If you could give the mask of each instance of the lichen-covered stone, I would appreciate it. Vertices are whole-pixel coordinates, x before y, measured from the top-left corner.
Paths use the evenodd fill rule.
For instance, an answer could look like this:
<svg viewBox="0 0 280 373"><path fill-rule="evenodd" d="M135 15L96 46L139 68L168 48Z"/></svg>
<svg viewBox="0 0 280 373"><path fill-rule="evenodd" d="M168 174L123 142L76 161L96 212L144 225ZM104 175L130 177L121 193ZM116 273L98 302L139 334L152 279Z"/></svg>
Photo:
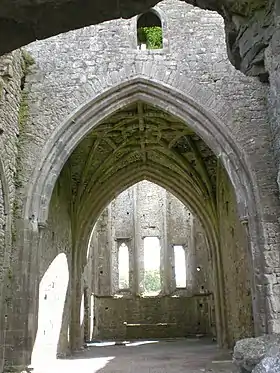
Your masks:
<svg viewBox="0 0 280 373"><path fill-rule="evenodd" d="M253 370L252 373L280 373L280 353L277 354L277 355L265 357Z"/></svg>
<svg viewBox="0 0 280 373"><path fill-rule="evenodd" d="M235 364L239 369L241 373L245 373L252 372L255 367L266 357L274 354L275 349L279 348L280 344L280 334L274 334L270 335L266 335L255 338L249 338L241 340L237 342L234 349L233 360ZM254 371L254 373L259 373L259 371ZM265 370L261 372L266 372Z"/></svg>

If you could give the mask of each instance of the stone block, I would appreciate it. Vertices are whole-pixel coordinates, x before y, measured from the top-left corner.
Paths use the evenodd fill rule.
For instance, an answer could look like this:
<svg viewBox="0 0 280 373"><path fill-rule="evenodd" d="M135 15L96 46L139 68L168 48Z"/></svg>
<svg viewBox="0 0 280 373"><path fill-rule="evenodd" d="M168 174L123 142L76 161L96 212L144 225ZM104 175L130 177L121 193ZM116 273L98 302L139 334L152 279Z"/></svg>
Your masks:
<svg viewBox="0 0 280 373"><path fill-rule="evenodd" d="M272 348L267 357L266 357L253 369L252 373L280 373L280 346L275 347L277 348Z"/></svg>
<svg viewBox="0 0 280 373"><path fill-rule="evenodd" d="M271 370L254 370L255 367L265 358L270 356L275 353L276 350L280 351L280 334L268 334L270 335L265 335L255 338L248 338L241 340L237 342L234 348L233 359L234 364L238 367L240 372L243 373L253 372L254 373L269 372ZM275 370L270 372L274 373L279 372ZM273 366L273 361L271 361L271 366Z"/></svg>

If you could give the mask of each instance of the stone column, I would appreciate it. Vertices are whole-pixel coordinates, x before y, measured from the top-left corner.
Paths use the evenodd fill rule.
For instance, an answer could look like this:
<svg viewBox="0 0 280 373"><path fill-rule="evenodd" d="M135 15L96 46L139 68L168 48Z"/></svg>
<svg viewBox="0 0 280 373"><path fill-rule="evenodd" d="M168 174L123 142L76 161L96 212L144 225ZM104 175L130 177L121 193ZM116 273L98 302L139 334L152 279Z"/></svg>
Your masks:
<svg viewBox="0 0 280 373"><path fill-rule="evenodd" d="M195 247L196 245L196 220L193 216L191 217L190 232L189 238L187 243L188 244L184 246L185 253L186 267L186 283L187 289L189 293L193 293L194 292L196 273Z"/></svg>
<svg viewBox="0 0 280 373"><path fill-rule="evenodd" d="M280 190L280 7L279 2L275 1L274 18L275 27L274 28L274 33L270 41L270 43L265 52L265 62L266 68L269 72L270 90L269 98L270 120L271 127L272 131L272 137L274 140L274 145L273 143L278 169L278 185Z"/></svg>
<svg viewBox="0 0 280 373"><path fill-rule="evenodd" d="M70 280L68 283L67 290L65 298L65 303L64 305L62 318L61 327L58 343L57 350L57 357L61 357L60 358L68 356L70 353L70 348L68 338L68 330L70 322L71 297ZM68 263L68 267L71 268L69 264Z"/></svg>
<svg viewBox="0 0 280 373"><path fill-rule="evenodd" d="M133 188L133 233L134 231L133 237L134 237L132 250L133 254L133 271L134 277L133 275L132 292L134 294L140 294L143 290L142 286L144 277L144 265L143 244L143 240L140 233L140 229L138 215L138 189L137 191L138 185Z"/></svg>
<svg viewBox="0 0 280 373"><path fill-rule="evenodd" d="M71 351L79 350L83 344L81 332L80 318L80 314L82 295L82 264L81 251L83 250L78 250L77 247L73 247L72 263L71 270L70 278L70 282L71 294L70 292L71 300L71 315L69 328L70 346Z"/></svg>
<svg viewBox="0 0 280 373"><path fill-rule="evenodd" d="M5 362L3 372L20 372L26 369L30 365L33 346L36 335L38 320L39 268L38 262L40 233L36 224L30 221L26 222L19 220L16 223L17 240L13 242L14 248L10 276L10 288L6 298L7 306L7 324L5 354Z"/></svg>
<svg viewBox="0 0 280 373"><path fill-rule="evenodd" d="M84 291L84 340L85 342L90 340L90 319L91 315L90 302L90 295L88 287L85 284Z"/></svg>
<svg viewBox="0 0 280 373"><path fill-rule="evenodd" d="M111 295L111 239L110 234L111 230L108 228L109 216L110 212L107 208L103 214L102 213L101 219L98 226L98 237L97 241L98 247L98 256L97 275L96 273L98 285L97 291L98 295L107 295L105 296Z"/></svg>
<svg viewBox="0 0 280 373"><path fill-rule="evenodd" d="M162 197L163 206L162 204L162 209L161 232L160 242L161 244L161 279L162 289L161 289L164 294L169 294L172 290L172 271L173 263L172 246L168 239L168 222L167 218L168 210L168 203L167 198L168 194L165 190Z"/></svg>
<svg viewBox="0 0 280 373"><path fill-rule="evenodd" d="M256 287L255 298L253 302L258 309L266 310L264 312L258 312L259 316L259 321L255 320L255 326L257 323L258 333L280 333L279 316L280 309L279 294L280 281L279 278L280 267L279 252L279 239L276 234L272 240L270 236L273 230L272 226L272 222L265 222L268 227L269 233L265 233L268 237L270 245L273 249L269 248L264 254L263 265L262 271L264 272L262 283L258 283L258 277L260 279L259 268L256 269L255 279ZM278 187L280 191L280 5L279 1L275 1L272 9L274 26L274 32L265 53L265 65L269 75L270 88L269 93L269 107L270 121L273 143L273 147L276 161L277 171L277 177Z"/></svg>
<svg viewBox="0 0 280 373"><path fill-rule="evenodd" d="M111 294L115 294L118 290L119 286L119 243L117 239L116 238L115 232L115 228L113 223L111 223L111 255L110 253L111 259Z"/></svg>

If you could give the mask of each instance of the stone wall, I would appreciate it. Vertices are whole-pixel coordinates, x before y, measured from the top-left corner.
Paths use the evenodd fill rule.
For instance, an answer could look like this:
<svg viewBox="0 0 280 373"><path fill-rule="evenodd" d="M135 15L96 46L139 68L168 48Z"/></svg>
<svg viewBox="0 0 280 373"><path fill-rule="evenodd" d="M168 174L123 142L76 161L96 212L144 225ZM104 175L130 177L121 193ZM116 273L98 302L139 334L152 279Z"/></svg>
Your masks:
<svg viewBox="0 0 280 373"><path fill-rule="evenodd" d="M22 165L21 179L27 185L31 176L35 159L40 159L44 145L56 129L62 125L67 117L71 117L77 108L101 94L107 89L123 82L139 76L162 83L186 93L218 118L232 137L234 143L240 150L253 176L253 190L262 202L257 204L257 215L261 221L270 220L260 228L269 244L265 248L278 246L278 224L276 216L279 203L275 181L276 177L272 154L270 132L266 102L268 87L255 79L246 77L232 67L227 58L222 19L217 14L201 10L184 3L171 0L160 3L157 8L163 20L164 49L153 51L137 51L136 46L136 18L129 20L117 20L63 34L53 38L31 44L27 48L36 61L34 75L28 77L30 116L25 137L26 150L21 153ZM276 239L271 240L265 230L274 230ZM246 214L246 208L238 206L240 214ZM272 320L270 326L261 326L269 330L275 326ZM254 232L254 240L259 241L258 234ZM35 215L41 214L35 210Z"/></svg>
<svg viewBox="0 0 280 373"><path fill-rule="evenodd" d="M69 343L68 330L71 319L70 317L71 313L71 299L70 295L71 291L72 249L72 227L70 211L71 211L71 193L69 187L69 181L67 173L63 173L58 180L54 189L49 214L48 225L44 228L42 228L42 242L44 243L41 247L39 259L39 277L40 281L58 254L65 253L68 262L69 280L65 301L63 313L59 340L57 348L57 354L66 354L69 350ZM54 324L56 328L57 326L53 319L49 326ZM46 344L51 342L45 341ZM58 275L58 282L59 280L59 272ZM61 270L65 270L63 267ZM65 276L63 272L62 276ZM59 286L59 284L54 285Z"/></svg>
<svg viewBox="0 0 280 373"><path fill-rule="evenodd" d="M72 245L71 224L69 212L70 210L70 200L68 191L69 181L64 173L56 183L51 203L48 224L40 227L39 234L43 243L38 249L37 255L30 256L26 258L22 250L17 253L21 258L15 263L11 264L11 288L10 290L14 297L10 303L8 311L8 330L6 334L6 349L5 351L6 369L9 369L10 365L17 365L25 359L27 354L32 351L37 332L39 297L39 288L40 282L46 272L53 261L59 253L64 253L67 255L69 271L71 268L71 253ZM61 329L58 351L63 350L63 352L68 351L68 337L67 332L70 319L70 290L68 290ZM26 337L21 330L21 324L23 319L28 320L28 334ZM23 276L19 278L15 276L15 269L22 270ZM26 341L19 351L14 346L20 346L23 339ZM31 298L27 298L28 290L35 295ZM19 233L18 240L23 239ZM54 321L52 319L48 326ZM71 284L69 281L69 288Z"/></svg>
<svg viewBox="0 0 280 373"><path fill-rule="evenodd" d="M146 338L145 332L150 336L164 336L167 330L153 327L149 330L138 326L127 330L123 322L146 324L155 322L149 312L145 313L149 308L141 306L142 299L131 295L131 299L116 299L110 295L117 291L117 284L118 264L117 259L118 243L129 241L130 258L130 282L135 286L135 277L140 283L143 266L143 251L139 250L139 246L143 248L143 239L146 235L163 237L167 233L167 241L160 240L172 252L173 244L181 244L186 247L188 280L186 293L180 290L179 294L184 296L193 294L194 298L182 298L182 303L179 309L194 310L193 318L198 317L197 313L198 307L190 308L188 302L192 303L200 293L214 293L216 280L212 263L212 254L203 230L198 221L175 197L155 185L148 182L141 182L122 193L105 211L97 224L93 235L96 248L103 248L95 257L94 264L98 266L95 277L96 285L95 289L97 297L94 303L97 335L102 338L123 337L129 330L131 337L141 336ZM238 339L254 335L252 307L251 283L252 279L251 266L246 227L240 223L237 213L235 197L231 184L224 170L219 165L217 185L218 222L219 236L221 240L221 272L223 276L225 306L227 343L231 347ZM174 285L175 278L174 267L174 257L169 255L162 277L164 278L163 293L176 292ZM204 325L207 324L207 333L215 333L215 310L212 297L205 296L205 302L207 311L204 317ZM160 303L165 315L174 314L179 301L167 297L165 298L155 298L155 302ZM135 304L136 309L142 312L134 312L131 322L125 319L127 304ZM179 335L179 329L172 327L168 329L172 336ZM183 330L192 330L185 324ZM135 262L134 250L138 250ZM205 329L199 329L201 333L206 333ZM149 298L148 302L152 303L153 299ZM163 308L168 303L168 308ZM114 317L110 317L112 311Z"/></svg>
<svg viewBox="0 0 280 373"><path fill-rule="evenodd" d="M0 136L0 154L5 172L5 183L9 186L10 210L15 206L20 228L17 235L12 257L15 263L16 288L14 310L23 308L22 317L11 326L11 349L15 341L19 347L24 339L24 347L13 354L20 358L30 352L34 330L32 322L29 329L23 327L29 314L36 319L36 301L29 308L24 299L36 299L35 284L27 270L31 266L33 272L38 265L38 252L42 255L41 274L65 244L65 238L54 237L55 245L48 245L52 238L51 228L42 234L42 228L47 222L38 218L48 207L48 198L60 172L58 155L61 149L68 158L73 150L71 141L65 143L63 124L68 117L74 134L80 130L75 126L74 113L94 98L103 96L108 89L140 77L153 82L161 87L167 86L177 100L184 94L196 105L203 108L202 112L216 124L215 130L218 135L225 133L227 138L219 152L215 147L216 143L201 123L198 133L226 165L237 155L245 169L236 167L229 176L234 183L236 174L240 176L242 186L248 194L246 204L240 190L235 190L238 213L243 219L250 210L250 250L256 258L254 270L255 277L259 282L257 288L263 297L258 307L259 313L264 320L258 332L279 331L279 310L276 278L279 268L279 200L276 185L276 172L272 151L271 133L268 121L267 94L269 87L254 79L246 77L232 67L227 58L222 19L216 14L198 9L182 2L168 0L161 3L157 8L163 20L164 46L162 50L138 51L136 47L136 17L129 20L117 20L75 31L29 45L27 49L35 59L35 64L25 81L21 81L21 65L18 51L9 56L3 57L1 92L0 128L4 127L4 132ZM41 162L50 154L56 161L55 170L48 169L49 179L39 202L24 212L24 219L20 220L20 207L37 195L30 192L30 186L38 180L32 176L36 170L43 175L47 167ZM266 58L272 75L271 93L272 123L277 123L278 83L277 40L272 39L277 44L271 44L271 59ZM220 227L224 242L235 239L241 230L236 219L232 217L233 225ZM94 278L104 275L102 289L109 294L114 279L105 276L111 263L107 261L98 272L94 270ZM29 115L24 115L24 128L20 130L17 120L23 89ZM77 241L77 230L79 223L71 216L72 237L75 241L75 249L86 244ZM212 276L207 277L199 258L202 269L198 274L203 277L194 282L195 289L200 289L202 280L214 284ZM192 238L202 247L209 246L197 228ZM233 327L239 311L231 298L226 307L233 309L234 319L230 322ZM164 287L166 292L174 282L172 271L169 272ZM104 245L109 244L113 233L108 234L104 228L103 237ZM60 230L59 207L52 212L58 216L52 219ZM239 289L235 289L235 295L246 303L248 299ZM72 322L80 329L79 321L72 308ZM229 244L230 256L240 266L239 260L233 255L234 247ZM80 284L78 279L79 294L73 294L77 299L75 309L79 308ZM229 263L222 257L223 266L229 268ZM208 248L207 258L211 261L212 251ZM245 287L247 281L242 270L242 281ZM19 331L16 341L12 335L15 330ZM170 231L164 239L171 242ZM55 131L63 129L59 136L54 136ZM246 312L246 325L251 316ZM275 146L279 136L275 130ZM221 207L221 216L225 215L225 209ZM7 356L11 364L16 360ZM243 258L240 241L239 253ZM30 331L31 336L26 336L26 329ZM104 246L99 254L104 256ZM15 187L17 199L14 204ZM186 124L195 127L195 122ZM71 256L76 259L77 251ZM37 242L42 245L38 251ZM234 235L229 234L233 227ZM181 110L176 113L180 118ZM165 103L168 111L168 99ZM176 240L180 240L177 232ZM265 275L261 272L265 267Z"/></svg>
<svg viewBox="0 0 280 373"><path fill-rule="evenodd" d="M265 100L267 88L255 79L248 78L236 71L228 61L224 39L223 19L215 13L205 11L175 0L169 0L161 3L157 8L162 16L165 25L163 29L164 37L167 41L167 47L161 50L137 51L136 46L136 17L128 20L116 20L70 32L42 41L31 44L26 48L36 60L36 70L33 76L28 78L27 82L30 88L29 101L31 117L25 139L27 148L33 151L20 155L23 161L24 181L28 182L32 170L33 160L40 157L42 147L55 129L63 123L67 117L95 96L116 83L141 75L171 84L175 78L182 84L186 78L200 84L211 91L211 97L205 97L206 101L223 102L232 109L232 119L237 127L233 130L237 132L241 122L247 136L240 136L240 142L245 145L251 135L249 127L258 127L257 122L266 120Z"/></svg>
<svg viewBox="0 0 280 373"><path fill-rule="evenodd" d="M56 256L61 253L65 253L69 261L71 257L72 240L71 221L70 211L71 201L70 199L69 180L64 173L58 180L53 193L50 207L48 223L46 226L41 228L42 232L42 241L45 244L40 248L39 269L39 277L41 279Z"/></svg>
<svg viewBox="0 0 280 373"><path fill-rule="evenodd" d="M212 336L211 321L211 316L208 311L211 304L211 296L200 296L192 297L160 297L134 298L136 297L118 299L102 297L95 297L96 338L109 339L124 339L129 338L133 339L140 338L168 338L194 336L201 333L205 336Z"/></svg>
<svg viewBox="0 0 280 373"><path fill-rule="evenodd" d="M213 295L213 283L210 282L212 266L205 234L197 219L193 215L175 196L153 183L146 181L142 181L122 192L104 211L98 221L93 232L90 247L89 260L85 273L86 286L95 294L93 314L95 318L94 337L103 338L122 338L183 337L190 334L215 334L215 330ZM143 294L144 266L144 237L158 237L161 245L161 290L159 296L151 296ZM176 288L174 252L173 245L183 245L186 255L186 266L187 280L184 288ZM129 289L119 289L119 266L118 257L119 245L123 242L127 244L129 252ZM125 325L124 323L133 324L139 325ZM85 313L85 320L89 315ZM168 325L156 325L162 323Z"/></svg>
<svg viewBox="0 0 280 373"><path fill-rule="evenodd" d="M6 252L6 259L10 258L11 250L11 244L10 240L11 228L13 204L15 192L15 179L17 172L17 157L19 130L19 123L18 116L21 99L21 79L23 74L22 67L23 62L20 50L16 51L11 54L0 57L0 180L1 184L0 193L0 234L1 238L0 251L0 258L3 259ZM0 279L2 283L3 275L2 268L0 268ZM0 264L4 263L1 259Z"/></svg>
<svg viewBox="0 0 280 373"><path fill-rule="evenodd" d="M19 108L22 97L21 92L21 79L23 75L23 70L24 62L20 51L16 51L10 54L0 57L0 145L0 152L8 185L12 205L15 186L14 183L14 177L16 173L17 153L17 149L19 133Z"/></svg>
<svg viewBox="0 0 280 373"><path fill-rule="evenodd" d="M274 20L275 26L275 31L272 37L269 45L266 50L265 57L266 68L269 72L270 78L269 107L270 111L270 120L275 156L278 168L279 168L280 156L279 127L280 129L280 114L279 110L280 104L279 90L280 82L280 61L279 57L280 45L280 33L279 28L280 18L280 14L279 3L277 6L276 1L275 6ZM280 176L278 170L278 186L280 182Z"/></svg>
<svg viewBox="0 0 280 373"><path fill-rule="evenodd" d="M94 293L101 295L110 295L118 292L118 252L119 246L122 242L127 243L130 254L130 289L132 293L137 294L142 292L141 284L144 272L144 237L158 237L162 250L161 262L163 283L162 284L162 293L167 294L176 292L173 245L182 245L186 252L186 270L189 276L186 289L189 295L198 293L202 290L212 291L209 273L211 273L211 258L205 234L198 220L194 218L192 213L175 197L162 188L148 181L142 181L122 192L105 210L99 219L93 232L91 248L92 252L91 256L94 261L93 269L97 274L95 278ZM200 267L201 271L197 271L196 267Z"/></svg>
<svg viewBox="0 0 280 373"><path fill-rule="evenodd" d="M11 258L13 261L12 242L14 245L14 235L12 235L12 222L14 207L13 205L16 185L15 181L17 170L17 153L19 130L18 115L21 99L21 79L23 74L22 67L22 57L20 51L16 51L10 54L0 57L0 301L1 305L0 314L0 372L4 363L3 355L5 343L4 339L8 313L7 304L11 298L10 290L11 284L11 269L10 264Z"/></svg>
<svg viewBox="0 0 280 373"><path fill-rule="evenodd" d="M224 274L224 292L226 312L228 345L232 347L237 340L254 335L252 300L253 279L251 270L252 266L251 261L251 256L248 245L247 228L247 221L244 221L244 226L240 221L237 214L235 196L230 182L224 170L220 167L218 174L217 198L219 219L219 228L222 273Z"/></svg>
<svg viewBox="0 0 280 373"><path fill-rule="evenodd" d="M5 238L6 228L5 230L6 221L4 205L4 193L1 180L0 178L0 228L1 226L0 235L0 264L1 262L0 271L0 280L1 286L0 293L2 296L0 299L2 306L1 310L0 327L0 372L3 366L4 360L4 342L5 318L4 316L6 312L5 308L3 307L4 303L3 295L4 285L4 279L5 275L4 271L5 265L5 249L6 245L5 242Z"/></svg>

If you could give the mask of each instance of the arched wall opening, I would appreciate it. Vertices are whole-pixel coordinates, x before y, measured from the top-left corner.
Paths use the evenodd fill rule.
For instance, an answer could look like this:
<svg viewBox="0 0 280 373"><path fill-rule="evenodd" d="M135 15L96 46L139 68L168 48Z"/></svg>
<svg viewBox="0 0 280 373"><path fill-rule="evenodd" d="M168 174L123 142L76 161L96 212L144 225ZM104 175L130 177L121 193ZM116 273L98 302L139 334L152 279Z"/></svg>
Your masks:
<svg viewBox="0 0 280 373"><path fill-rule="evenodd" d="M95 299L90 312L94 315L95 323L91 339L104 339L129 340L137 338L170 338L192 336L199 334L216 338L214 296L214 278L213 263L205 233L198 220L182 202L165 189L154 183L144 180L130 187L117 196L105 209L97 221L91 235L90 248L90 260L86 265L83 276ZM176 262L174 246L181 245L185 254L185 267ZM90 324L90 316L85 309L86 324ZM182 279L182 274L185 282L180 288L176 281ZM203 269L199 272L195 269L199 266ZM201 234L205 239L198 239Z"/></svg>
<svg viewBox="0 0 280 373"><path fill-rule="evenodd" d="M139 50L154 49L163 49L163 33L162 22L159 14L153 9L140 15L137 20L137 45Z"/></svg>
<svg viewBox="0 0 280 373"><path fill-rule="evenodd" d="M211 317L212 329L211 333L215 336L215 326L212 324L215 306L217 311L215 324L219 330L223 321L219 312L221 312L218 307L222 307L225 314L225 318L223 328L217 332L223 333L224 344L232 346L236 340L249 336L254 334L254 330L252 308L252 294L249 271L249 260L247 251L248 243L248 238L244 226L240 223L237 212L234 193L230 182L224 170L220 167L219 172L219 182L222 188L218 189L219 201L218 206L219 216L218 239L221 243L220 260L219 264L220 268L215 267L216 263L215 243L211 237L211 232L206 224L206 231L195 226L194 231L194 245L198 248L204 247L210 245L209 252L209 259L213 264L211 270L213 291L216 295L214 307L209 307L209 317ZM106 214L102 216L102 236L103 238L102 251L94 256L99 257L107 258L100 269L95 272L95 280L98 285L97 293L101 292L106 297L110 297L116 292L111 287L114 277L114 273L112 273L108 283L108 273L111 273L111 267L115 264L108 259L106 252L106 246L111 239L114 229L108 228L108 233L105 228L107 219L113 213L106 209ZM126 242L130 249L132 244L129 237L120 237L120 242ZM218 291L217 286L223 286L222 295L223 301L218 301ZM197 263L196 270L201 276L204 272L203 265ZM164 290L170 288L171 280L171 275L165 281ZM196 285L197 294L206 290L204 285ZM93 236L94 245L98 246L97 236ZM186 204L188 202L179 194L175 194ZM222 278L217 277L217 271L222 271ZM165 186L159 183L163 181L157 180L157 184ZM155 182L155 178L150 178L151 181ZM219 280L223 284L217 284ZM193 281L192 276L188 279ZM134 284L131 278L130 283ZM126 290L125 292L120 294L127 294ZM103 336L108 337L107 333ZM139 289L135 292L141 292ZM104 326L106 330L106 322ZM171 187L171 194L173 191Z"/></svg>
<svg viewBox="0 0 280 373"><path fill-rule="evenodd" d="M67 258L64 253L59 253L49 266L40 282L39 289L38 325L36 337L32 353L32 358L31 362L33 367L44 366L44 364L49 364L56 359L61 328L66 295L69 279L69 272Z"/></svg>
<svg viewBox="0 0 280 373"><path fill-rule="evenodd" d="M258 196L252 186L253 177L243 155L219 119L181 92L157 82L147 81L141 77L110 89L82 108L61 127L46 146L46 156L34 177L34 182L28 193L24 214L27 221L33 216L33 223L43 227L48 218L48 207L54 184L63 167L65 173L70 174L72 196L70 209L72 216L72 281L71 298L80 300L78 310L73 300L71 304L70 342L73 348L81 342L79 310L81 295L81 271L86 262L86 255L90 234L101 212L115 196L137 182L144 179L149 180L169 190L184 203L188 205L200 219L204 228L215 265L215 292L217 332L220 345L231 344L242 335L242 328L236 333L228 328L228 320L230 305L223 302L226 287L222 262L222 250L228 246L233 250L235 245L228 245L228 237L224 238L224 247L220 246L220 222L219 217L223 214L217 210L217 177L222 178L231 194L231 200L220 198L224 203L226 211L234 215L234 223L239 229L229 229L232 243L234 235L245 227L240 224L240 219L248 223L249 243L239 246L247 253L246 274L251 273L252 296L257 297L254 278L255 254L259 252L259 243L256 239L256 234L262 235L258 220L261 214L256 203ZM253 302L255 330L258 334L263 326L259 320L255 302ZM215 169L215 182L210 176L211 170ZM106 138L101 135L104 130L111 135ZM240 307L251 307L241 301ZM118 138L122 138L122 143L118 144ZM84 164L83 170L78 168Z"/></svg>

